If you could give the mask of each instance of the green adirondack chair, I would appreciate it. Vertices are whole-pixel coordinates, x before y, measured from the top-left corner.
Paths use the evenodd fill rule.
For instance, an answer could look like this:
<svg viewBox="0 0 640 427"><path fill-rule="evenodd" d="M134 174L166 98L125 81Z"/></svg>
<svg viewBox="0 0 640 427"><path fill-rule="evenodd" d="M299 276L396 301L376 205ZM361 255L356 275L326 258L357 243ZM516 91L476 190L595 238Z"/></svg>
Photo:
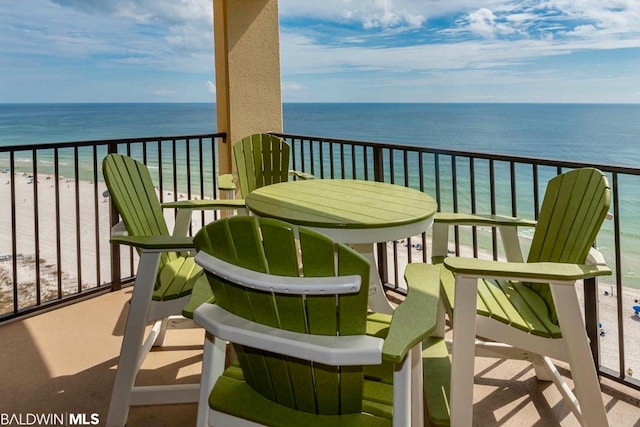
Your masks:
<svg viewBox="0 0 640 427"><path fill-rule="evenodd" d="M268 134L254 134L234 143L233 150L237 173L237 181L239 185L242 199L252 191L264 186L286 181L292 176L298 179L314 179L313 175L289 169L290 157L290 146L282 139L276 136ZM232 174L221 175L221 181L226 191L235 189Z"/></svg>
<svg viewBox="0 0 640 427"><path fill-rule="evenodd" d="M198 251L196 261L204 268L216 298L215 304L204 304L196 309L194 319L207 330L203 362L203 374L197 426L247 425L291 426L364 425L423 425L421 381L420 343L434 329L436 318L425 307L437 308L438 296L419 284L410 290L407 298L394 313L385 339L366 335L369 266L367 260L347 246L335 243L325 236L300 227L298 235L292 225L277 220L252 217L235 217L210 223L195 236L194 242ZM380 365L384 360L394 364L393 385L378 381L369 381L363 375L363 365ZM238 362L226 368L226 341L232 342Z"/></svg>
<svg viewBox="0 0 640 427"><path fill-rule="evenodd" d="M476 215L438 214L435 219L433 233L433 262L441 266L442 303L453 323L453 336L451 390L451 425L471 425L474 354L505 358L520 358L532 361L538 378L554 382L582 425L608 426L597 376L574 285L579 280L611 273L600 254L592 247L609 208L610 190L606 177L597 169L585 168L570 171L553 178L548 184L537 222L512 218ZM453 225L498 227L507 258L506 262L447 256L448 228ZM526 262L518 245L518 226L536 227ZM575 386L575 396L559 374L552 359L568 362ZM426 267L412 263L406 270L413 281L420 280L420 270ZM473 348L476 337L482 340ZM441 318L439 334L443 333Z"/></svg>
<svg viewBox="0 0 640 427"><path fill-rule="evenodd" d="M183 255L194 249L192 239L186 236L192 209L236 209L243 206L241 202L229 200L199 200L160 204L148 170L145 165L129 157L119 154L108 154L103 161L103 172L110 196L115 204L123 221L112 232L111 243L133 246L137 249L140 258L126 325L107 422L108 426L125 426L130 405L162 404L174 402L197 401L199 384L174 386L142 387L135 386L135 379L144 358L153 346L161 345L167 328L169 316L180 315L191 317L194 309L202 302L212 301L213 296L201 269L194 261L194 257ZM162 212L162 207L179 209L173 236L170 234ZM152 321L153 326L145 339L145 326Z"/></svg>

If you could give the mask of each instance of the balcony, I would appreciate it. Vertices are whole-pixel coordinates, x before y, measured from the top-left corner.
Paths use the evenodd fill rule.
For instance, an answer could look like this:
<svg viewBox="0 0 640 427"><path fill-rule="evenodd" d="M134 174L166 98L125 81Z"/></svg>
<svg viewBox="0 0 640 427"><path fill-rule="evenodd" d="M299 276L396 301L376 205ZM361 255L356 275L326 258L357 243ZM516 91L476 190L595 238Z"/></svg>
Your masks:
<svg viewBox="0 0 640 427"><path fill-rule="evenodd" d="M101 421L105 421L117 363L130 288L114 292L2 326L0 330L4 351L0 353L0 362L4 368L3 380L0 384L0 393L3 397L1 412L9 414L98 414ZM531 365L525 362L480 358L477 363L474 396L474 410L475 422L478 426L507 425L528 426L577 425L576 419L563 403L557 390L552 384L542 383L535 379ZM169 331L166 350L154 351L146 360L139 378L139 383L149 385L172 381L188 383L196 380L199 373L201 348L204 335L200 330ZM610 425L627 426L637 425L640 418L640 392L603 378L602 388ZM130 412L128 426L186 426L195 424L196 405L169 405L161 407L133 407ZM174 350L179 346L186 346L179 350Z"/></svg>
<svg viewBox="0 0 640 427"><path fill-rule="evenodd" d="M105 421L131 289L120 285L130 283L138 259L133 253L108 246L110 208L98 166L103 155L111 151L127 152L153 166L159 193L165 199L216 197L216 143L225 140L221 134L131 140L101 141L0 149L0 161L6 170L10 201L0 212L13 231L4 240L2 298L0 334L4 351L0 354L3 370L1 414L45 414L96 414ZM284 135L293 147L293 168L324 177L379 180L417 188L436 197L442 210L479 212L486 208L493 213L534 218L545 181L560 170L584 165L553 160L531 159L360 142ZM638 184L640 170L593 164L609 175L614 189L612 216L597 239L616 275L584 286L585 315L602 376L603 395L610 424L623 426L640 424L640 384L627 370L640 374L637 351L631 338L640 324L628 316L633 294L625 285L630 262L624 257L627 220L639 208L626 205L624 194ZM536 380L529 363L478 358L474 395L476 425L577 425L576 419L562 402L554 386ZM169 332L167 349L155 351L146 361L139 381L148 384L176 381L188 383L198 378L202 331ZM390 296L402 300L404 284L402 274L406 262L427 262L429 234L404 241L378 245L379 268ZM128 425L194 425L195 405L132 408ZM454 253L468 251L479 256L500 258L502 254L494 234L483 230L459 229L449 247ZM213 217L197 215L192 220L193 231ZM598 323L607 314L607 337L600 337ZM30 158L34 169L28 172L17 159ZM614 312L603 313L605 302ZM184 344L187 348L169 352Z"/></svg>

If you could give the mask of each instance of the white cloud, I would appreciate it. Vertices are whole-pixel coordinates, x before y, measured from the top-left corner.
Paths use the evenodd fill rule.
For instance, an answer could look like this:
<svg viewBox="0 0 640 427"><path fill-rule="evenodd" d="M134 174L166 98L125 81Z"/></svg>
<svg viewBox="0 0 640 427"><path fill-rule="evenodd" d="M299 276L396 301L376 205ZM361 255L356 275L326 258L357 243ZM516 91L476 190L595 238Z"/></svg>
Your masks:
<svg viewBox="0 0 640 427"><path fill-rule="evenodd" d="M3 52L21 55L34 55L34 62L47 58L71 61L91 61L104 67L115 67L119 64L134 65L154 70L178 70L189 73L210 71L212 67L213 44L212 23L212 3L207 0L165 0L161 1L141 0L53 0L46 2L39 0L22 0L10 6L0 1L0 15L5 26L0 32L0 43Z"/></svg>
<svg viewBox="0 0 640 427"><path fill-rule="evenodd" d="M282 90L285 92L290 92L299 91L303 89L303 85L300 84L295 82L282 82Z"/></svg>
<svg viewBox="0 0 640 427"><path fill-rule="evenodd" d="M572 51L570 47L538 40L523 40L509 43L497 40L483 41L469 41L452 44L440 43L373 49L357 45L339 47L318 45L310 38L295 34L283 33L281 41L283 70L291 74L355 73L366 71L390 72L400 76L405 71L420 72L431 72L435 70L447 70L471 68L492 68L517 63L534 58L563 54ZM636 44L640 46L640 40Z"/></svg>
<svg viewBox="0 0 640 427"><path fill-rule="evenodd" d="M568 17L592 20L599 29L620 32L629 32L637 34L640 30L640 3L636 0L549 0L549 4L553 7L564 12Z"/></svg>
<svg viewBox="0 0 640 427"><path fill-rule="evenodd" d="M106 14L148 23L159 23L173 25L182 25L186 22L211 22L212 12L212 0L84 0L50 0L55 3L91 14Z"/></svg>
<svg viewBox="0 0 640 427"><path fill-rule="evenodd" d="M324 0L320 2L302 1L285 1L279 3L281 14L286 17L299 17L314 18L339 22L357 22L365 29L381 28L379 29L398 28L414 29L422 27L426 19L424 1L390 0Z"/></svg>
<svg viewBox="0 0 640 427"><path fill-rule="evenodd" d="M417 28L421 27L426 19L422 14L407 10L401 7L397 7L392 0L375 0L373 5L369 7L365 2L363 8L357 8L350 11L351 16L357 16L362 22L364 28L394 28L398 27Z"/></svg>
<svg viewBox="0 0 640 427"><path fill-rule="evenodd" d="M525 64L542 63L546 58L582 52L640 47L640 0L332 0L314 1L280 0L283 89L288 95L309 98L320 81L332 82L333 92L347 97L353 86L368 87L360 93L384 93L384 86L413 85L417 94L423 88L438 92L436 83L450 88L451 82L492 81L499 75L502 82L522 83L529 74L527 69L516 76L513 70ZM208 93L202 89L202 82L212 77L212 0L25 0L10 2L0 1L0 68L5 76L10 73L18 78L23 70L29 70L29 75L66 76L69 70L99 69L99 81L116 69L126 81L130 71L142 82L152 74L157 80L148 84L173 90L174 82L190 73L201 73L197 78L189 77L192 92L207 95L215 92L214 82L206 82ZM57 60L58 69L46 69L42 65ZM544 81L543 73L530 77L536 81ZM629 75L639 68L631 64ZM561 76L564 70L549 70Z"/></svg>
<svg viewBox="0 0 640 427"><path fill-rule="evenodd" d="M484 37L495 37L495 23L496 17L489 9L483 8L469 14L469 27L471 31Z"/></svg>
<svg viewBox="0 0 640 427"><path fill-rule="evenodd" d="M526 38L553 39L556 31L562 31L564 35L585 37L582 26L591 25L596 29L590 37L594 39L615 34L619 39L640 38L640 0L459 0L437 1L411 0L325 0L321 2L290 0L279 0L281 15L285 18L309 18L339 23L358 24L366 31L378 29L429 29L438 18L455 18L456 25L447 27L440 33L449 35L472 34L486 38L505 36Z"/></svg>
<svg viewBox="0 0 640 427"><path fill-rule="evenodd" d="M175 91L162 88L161 89L157 89L152 92L153 95L156 96L162 97L171 96L175 95Z"/></svg>
<svg viewBox="0 0 640 427"><path fill-rule="evenodd" d="M509 0L448 0L444 1L406 0L329 0L317 1L279 0L279 12L285 17L303 17L336 21L343 20L364 22L366 16L373 16L382 17L386 15L390 16L394 14L414 23L424 18L442 16L453 13L463 13L483 7L492 7L509 3Z"/></svg>
<svg viewBox="0 0 640 427"><path fill-rule="evenodd" d="M588 36L593 35L595 34L597 30L595 26L588 24L590 25L580 25L576 27L575 27L573 31L566 33L569 34L581 36Z"/></svg>

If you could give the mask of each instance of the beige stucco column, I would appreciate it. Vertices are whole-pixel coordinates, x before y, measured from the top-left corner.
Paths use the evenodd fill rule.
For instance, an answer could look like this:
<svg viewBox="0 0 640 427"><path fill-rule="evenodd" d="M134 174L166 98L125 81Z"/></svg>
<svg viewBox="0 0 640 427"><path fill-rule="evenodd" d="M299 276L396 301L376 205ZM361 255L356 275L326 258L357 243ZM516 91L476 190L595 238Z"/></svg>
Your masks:
<svg viewBox="0 0 640 427"><path fill-rule="evenodd" d="M220 173L227 173L232 171L231 143L251 134L273 131L278 132L282 131L282 110L279 41L278 0L213 0L214 10L214 34L217 112L217 130L228 134L228 143L219 145L219 163Z"/></svg>

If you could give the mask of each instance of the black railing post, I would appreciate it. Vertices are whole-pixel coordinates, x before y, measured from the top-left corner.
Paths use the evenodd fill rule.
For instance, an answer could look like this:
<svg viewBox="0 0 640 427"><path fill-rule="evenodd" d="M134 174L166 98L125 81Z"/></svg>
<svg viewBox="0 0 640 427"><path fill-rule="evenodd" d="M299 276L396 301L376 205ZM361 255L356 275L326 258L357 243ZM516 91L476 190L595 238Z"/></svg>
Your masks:
<svg viewBox="0 0 640 427"><path fill-rule="evenodd" d="M116 244L110 244L110 253L111 275L111 290L116 291L122 288L120 255L120 246ZM111 197L109 197L110 209L110 228L112 229L119 221L119 214L116 206ZM112 143L108 144L108 154L117 152L117 143Z"/></svg>
<svg viewBox="0 0 640 427"><path fill-rule="evenodd" d="M389 275L387 259L387 242L381 242L377 244L377 257L379 274L383 285L387 284L389 281ZM384 170L383 149L380 147L373 146L373 153L374 180L380 182L384 182Z"/></svg>
<svg viewBox="0 0 640 427"><path fill-rule="evenodd" d="M584 285L583 289L584 295L585 325L587 334L590 340L590 346L596 370L599 371L600 365L600 354L599 325L597 285L597 278L589 278L584 280Z"/></svg>

